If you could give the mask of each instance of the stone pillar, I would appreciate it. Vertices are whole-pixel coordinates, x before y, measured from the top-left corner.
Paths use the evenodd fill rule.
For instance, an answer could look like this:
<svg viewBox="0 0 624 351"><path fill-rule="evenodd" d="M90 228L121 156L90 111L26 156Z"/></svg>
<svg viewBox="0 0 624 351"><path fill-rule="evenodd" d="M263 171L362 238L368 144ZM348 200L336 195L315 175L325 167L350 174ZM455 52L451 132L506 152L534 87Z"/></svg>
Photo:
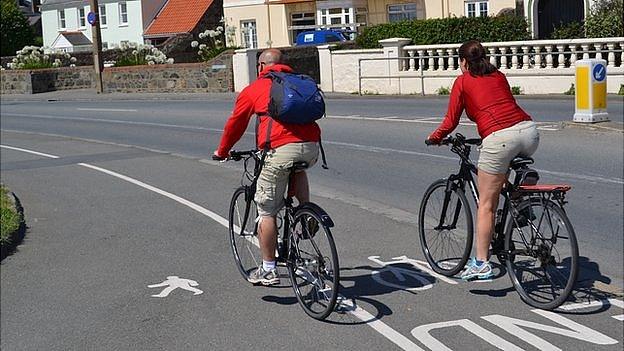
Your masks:
<svg viewBox="0 0 624 351"><path fill-rule="evenodd" d="M317 47L319 57L320 83L321 89L325 92L333 92L333 66L331 49L337 45L321 45Z"/></svg>
<svg viewBox="0 0 624 351"><path fill-rule="evenodd" d="M403 68L403 64L401 61L406 59L399 59L399 57L405 57L403 47L411 43L411 39L405 38L391 38L378 41L383 47L384 58L387 58L388 77L396 77L401 73L399 73ZM389 80L390 84L388 93L396 93L401 94L400 87L400 78L391 78Z"/></svg>
<svg viewBox="0 0 624 351"><path fill-rule="evenodd" d="M240 49L235 51L232 59L234 78L234 88L235 92L239 92L252 82L256 80L257 76L257 58L258 49Z"/></svg>
<svg viewBox="0 0 624 351"><path fill-rule="evenodd" d="M395 75L401 70L402 66L401 62L398 58L403 56L403 47L411 43L411 39L405 38L391 38L382 40L378 42L382 45L384 53L384 58L389 59L388 63L390 68L390 74Z"/></svg>

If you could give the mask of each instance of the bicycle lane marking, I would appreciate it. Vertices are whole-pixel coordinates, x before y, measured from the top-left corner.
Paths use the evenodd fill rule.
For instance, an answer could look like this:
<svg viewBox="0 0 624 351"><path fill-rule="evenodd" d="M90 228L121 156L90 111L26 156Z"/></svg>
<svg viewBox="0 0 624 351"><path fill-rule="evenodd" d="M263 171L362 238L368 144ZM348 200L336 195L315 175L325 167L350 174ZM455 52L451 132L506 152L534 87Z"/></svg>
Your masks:
<svg viewBox="0 0 624 351"><path fill-rule="evenodd" d="M383 336L404 350L409 351L425 351L408 338L392 328L369 312L358 306L352 301L341 297L340 302L344 310L371 327ZM110 175L117 178L164 196L192 209L214 220L223 226L229 229L229 221L217 214L207 209L188 200L166 191L125 175L86 163L78 163L77 165ZM60 156L53 155L16 147L0 144L1 148L14 150L50 158L58 159Z"/></svg>

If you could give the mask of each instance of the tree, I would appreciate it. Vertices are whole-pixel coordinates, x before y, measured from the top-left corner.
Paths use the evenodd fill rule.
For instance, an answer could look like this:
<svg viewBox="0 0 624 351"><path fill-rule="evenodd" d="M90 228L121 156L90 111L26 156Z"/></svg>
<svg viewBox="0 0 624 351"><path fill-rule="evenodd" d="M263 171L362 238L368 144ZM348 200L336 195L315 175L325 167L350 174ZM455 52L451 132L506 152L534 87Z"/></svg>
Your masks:
<svg viewBox="0 0 624 351"><path fill-rule="evenodd" d="M623 0L598 0L593 5L585 21L585 25L587 32L587 37L593 38L608 37L619 37L624 36L624 21L621 15L624 13Z"/></svg>
<svg viewBox="0 0 624 351"><path fill-rule="evenodd" d="M25 46L34 42L34 33L26 18L20 10L14 0L0 0L0 44L0 56L12 56L16 54L16 51L21 49Z"/></svg>

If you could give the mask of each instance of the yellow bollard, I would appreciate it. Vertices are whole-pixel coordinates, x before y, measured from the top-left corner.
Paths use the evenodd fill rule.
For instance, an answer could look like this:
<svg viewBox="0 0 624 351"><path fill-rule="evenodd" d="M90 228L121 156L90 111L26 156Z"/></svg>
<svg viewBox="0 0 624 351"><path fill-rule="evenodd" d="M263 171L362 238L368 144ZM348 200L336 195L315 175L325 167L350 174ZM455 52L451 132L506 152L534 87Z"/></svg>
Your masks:
<svg viewBox="0 0 624 351"><path fill-rule="evenodd" d="M607 110L607 68L605 60L597 59L584 59L575 62L576 71L575 74L576 78L575 91L575 113L573 118L573 122L592 123L609 120Z"/></svg>

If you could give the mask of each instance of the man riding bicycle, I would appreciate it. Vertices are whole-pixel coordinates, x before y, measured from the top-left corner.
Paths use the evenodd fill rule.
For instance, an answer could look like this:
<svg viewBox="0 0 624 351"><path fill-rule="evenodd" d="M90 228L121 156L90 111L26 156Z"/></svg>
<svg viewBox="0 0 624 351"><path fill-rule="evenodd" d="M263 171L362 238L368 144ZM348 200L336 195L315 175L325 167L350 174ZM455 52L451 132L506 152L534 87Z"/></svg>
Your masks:
<svg viewBox="0 0 624 351"><path fill-rule="evenodd" d="M320 128L315 122L303 124L293 124L281 122L268 115L268 110L272 80L268 75L272 72L293 73L292 68L282 63L282 53L276 49L267 49L259 56L257 65L258 79L242 90L237 98L232 114L226 122L220 144L213 157L222 160L227 158L232 147L242 136L253 114L258 116L258 125L256 129L256 142L259 149L267 150L265 162L258 180L254 199L257 204L259 216L258 231L259 241L263 261L261 266L249 274L248 281L253 284L272 285L280 283L276 268L277 226L276 215L284 204L284 196L293 163L304 161L310 166L316 163L319 152ZM309 187L305 170L294 174L295 196L300 203L309 202Z"/></svg>

